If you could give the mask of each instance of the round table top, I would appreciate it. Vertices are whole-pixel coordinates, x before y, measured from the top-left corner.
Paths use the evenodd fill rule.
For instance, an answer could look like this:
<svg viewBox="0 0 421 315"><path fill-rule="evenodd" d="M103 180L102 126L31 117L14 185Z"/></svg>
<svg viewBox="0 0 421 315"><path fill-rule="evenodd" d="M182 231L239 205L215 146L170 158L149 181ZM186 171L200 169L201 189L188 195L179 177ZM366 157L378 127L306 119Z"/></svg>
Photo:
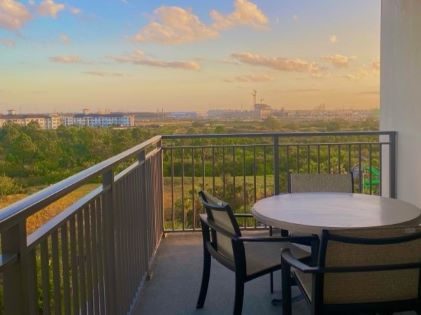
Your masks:
<svg viewBox="0 0 421 315"><path fill-rule="evenodd" d="M394 225L407 224L417 219L421 214L421 210L415 206L406 202L399 200L371 195L344 193L292 193L288 194L283 194L263 199L255 203L252 210L253 215L262 223L275 227L297 232L312 233L320 233L322 229L336 229L382 227Z"/></svg>

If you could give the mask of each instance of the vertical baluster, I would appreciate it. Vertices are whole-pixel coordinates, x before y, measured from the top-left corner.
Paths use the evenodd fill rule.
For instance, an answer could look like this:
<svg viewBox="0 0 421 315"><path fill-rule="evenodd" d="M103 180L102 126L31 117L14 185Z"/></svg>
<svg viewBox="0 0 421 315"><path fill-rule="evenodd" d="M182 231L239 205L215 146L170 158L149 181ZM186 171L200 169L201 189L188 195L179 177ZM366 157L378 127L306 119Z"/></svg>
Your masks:
<svg viewBox="0 0 421 315"><path fill-rule="evenodd" d="M60 281L62 277L60 271L59 251L58 250L59 245L58 244L59 240L58 239L58 232L57 230L53 232L52 237L52 270L53 280L54 302L54 313L56 314L60 314L62 313L61 304L61 286Z"/></svg>
<svg viewBox="0 0 421 315"><path fill-rule="evenodd" d="M63 293L64 315L71 315L71 306L70 302L71 302L70 290L69 257L68 234L68 226L67 222L61 226L61 247L60 245L62 259L63 277Z"/></svg>
<svg viewBox="0 0 421 315"><path fill-rule="evenodd" d="M246 190L247 186L246 179L246 161L245 146L242 147L243 163L243 211L245 214L247 207L247 194ZM244 220L244 227L247 228L247 221L245 217Z"/></svg>
<svg viewBox="0 0 421 315"><path fill-rule="evenodd" d="M342 170L341 165L341 144L338 144L338 171L339 175L341 172L341 168Z"/></svg>
<svg viewBox="0 0 421 315"><path fill-rule="evenodd" d="M232 149L232 168L233 186L233 201L237 200L236 199L236 172L235 155L235 146L233 146Z"/></svg>
<svg viewBox="0 0 421 315"><path fill-rule="evenodd" d="M202 190L205 190L205 177L206 175L205 162L204 147L202 147L201 152L202 169Z"/></svg>
<svg viewBox="0 0 421 315"><path fill-rule="evenodd" d="M363 193L363 185L362 162L362 147L360 143L358 146L358 168L360 176L359 177L359 192L362 193Z"/></svg>
<svg viewBox="0 0 421 315"><path fill-rule="evenodd" d="M379 188L379 195L382 195L383 181L382 175L383 171L383 163L382 165L383 160L382 149L383 151L383 146L380 142L379 144L379 177L380 181Z"/></svg>
<svg viewBox="0 0 421 315"><path fill-rule="evenodd" d="M98 260L100 256L98 246L98 239L97 232L98 228L97 211L97 201L93 199L91 206L91 223L92 245L91 249L92 257L92 274L93 296L93 314L100 314L99 282L98 267Z"/></svg>
<svg viewBox="0 0 421 315"><path fill-rule="evenodd" d="M103 184L104 196L102 200L102 210L103 208L102 216L104 228L103 240L105 255L104 259L105 279L105 294L106 312L109 314L117 314L117 306L119 302L116 298L116 294L118 291L116 279L116 268L115 237L115 224L114 220L116 209L116 205L114 181L114 177L113 170L110 170L103 175Z"/></svg>
<svg viewBox="0 0 421 315"><path fill-rule="evenodd" d="M226 180L225 163L225 146L223 146L222 149L222 167L223 191L223 196L225 199L226 195Z"/></svg>
<svg viewBox="0 0 421 315"><path fill-rule="evenodd" d="M84 214L85 214L84 221L85 227L86 261L86 272L87 294L87 313L92 315L93 311L93 292L92 275L93 277L92 268L92 246L91 242L92 238L91 225L92 224L91 219L91 214L92 209L89 203L86 208Z"/></svg>
<svg viewBox="0 0 421 315"><path fill-rule="evenodd" d="M264 166L263 175L264 193L264 198L268 197L267 196L267 158L266 147L264 144L263 149L263 154Z"/></svg>
<svg viewBox="0 0 421 315"><path fill-rule="evenodd" d="M195 198L195 164L194 147L191 148L191 152L192 158L191 157L192 171L192 203L193 221L193 230L196 230L196 221L197 221L196 217Z"/></svg>
<svg viewBox="0 0 421 315"><path fill-rule="evenodd" d="M320 174L320 144L317 144L317 173Z"/></svg>
<svg viewBox="0 0 421 315"><path fill-rule="evenodd" d="M48 238L45 238L41 243L41 259L42 291L43 310L42 315L47 315L51 314L50 297L50 284L49 277L50 279L49 272L50 274L49 265L49 255L48 242Z"/></svg>
<svg viewBox="0 0 421 315"><path fill-rule="evenodd" d="M175 229L175 217L174 198L174 164L173 149L171 146L170 153L171 172L171 211L172 227L173 232Z"/></svg>
<svg viewBox="0 0 421 315"><path fill-rule="evenodd" d="M329 144L327 145L328 153L328 169L327 173L330 174L331 172L331 145Z"/></svg>
<svg viewBox="0 0 421 315"><path fill-rule="evenodd" d="M83 229L84 225L83 217L83 213L84 209L81 209L77 215L77 222L78 244L78 254L79 266L80 288L80 298L81 302L80 305L80 309L82 314L86 314L86 301L87 303L86 294L86 281L85 258L86 260L85 253L85 248L84 243L85 237Z"/></svg>
<svg viewBox="0 0 421 315"><path fill-rule="evenodd" d="M70 217L70 242L71 264L72 287L73 314L79 313L80 309L79 308L79 293L78 270L78 255L77 248L76 229L75 216Z"/></svg>
<svg viewBox="0 0 421 315"><path fill-rule="evenodd" d="M273 139L273 163L274 183L274 194L277 195L280 193L280 162L279 141L279 136L274 136Z"/></svg>
<svg viewBox="0 0 421 315"><path fill-rule="evenodd" d="M256 145L254 145L253 148L253 174L254 198L254 204L257 200L257 181L256 176L257 172L256 155Z"/></svg>
<svg viewBox="0 0 421 315"><path fill-rule="evenodd" d="M184 190L184 175L185 171L184 162L184 148L185 147L181 148L181 191L181 198L182 216L182 230L185 231L186 225L186 216L185 209Z"/></svg>
<svg viewBox="0 0 421 315"><path fill-rule="evenodd" d="M373 145L369 144L369 193L371 196L372 192L372 146Z"/></svg>
<svg viewBox="0 0 421 315"><path fill-rule="evenodd" d="M300 163L299 159L300 147L299 145L296 145L296 169L297 171L295 172L300 173Z"/></svg>
<svg viewBox="0 0 421 315"><path fill-rule="evenodd" d="M352 145L348 144L348 169L351 169L352 168L352 164L351 151L351 146Z"/></svg>
<svg viewBox="0 0 421 315"><path fill-rule="evenodd" d="M215 196L215 148L213 144L212 147L212 192Z"/></svg>
<svg viewBox="0 0 421 315"><path fill-rule="evenodd" d="M310 145L307 145L307 173L310 173Z"/></svg>

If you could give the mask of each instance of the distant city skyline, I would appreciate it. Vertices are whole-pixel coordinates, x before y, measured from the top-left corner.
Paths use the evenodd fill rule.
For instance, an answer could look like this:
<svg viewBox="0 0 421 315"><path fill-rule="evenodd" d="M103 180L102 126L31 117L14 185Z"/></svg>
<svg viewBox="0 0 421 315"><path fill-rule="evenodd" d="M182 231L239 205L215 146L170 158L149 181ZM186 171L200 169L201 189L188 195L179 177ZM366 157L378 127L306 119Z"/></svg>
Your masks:
<svg viewBox="0 0 421 315"><path fill-rule="evenodd" d="M13 108L20 112L77 112L88 106L91 110L130 111L155 111L164 107L165 111L204 111L223 108L246 109L252 107L252 91L258 90L257 101L270 104L273 108L308 109L323 104L328 108L377 108L379 103L380 0L339 1L335 0L270 1L258 0L221 0L207 1L179 0L142 2L127 0L94 1L73 0L69 1L51 0L0 0L0 112Z"/></svg>

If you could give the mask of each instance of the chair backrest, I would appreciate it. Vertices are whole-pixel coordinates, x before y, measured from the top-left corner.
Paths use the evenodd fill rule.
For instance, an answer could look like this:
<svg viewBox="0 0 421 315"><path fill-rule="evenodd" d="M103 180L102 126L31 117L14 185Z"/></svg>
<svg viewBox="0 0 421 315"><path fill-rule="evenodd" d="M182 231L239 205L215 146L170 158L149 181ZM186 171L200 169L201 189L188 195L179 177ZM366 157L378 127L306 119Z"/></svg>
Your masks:
<svg viewBox="0 0 421 315"><path fill-rule="evenodd" d="M212 240L218 252L227 258L233 261L234 257L232 245L232 238L241 236L240 229L230 206L225 202L220 200L204 191L200 191L199 194L200 199L206 211L209 221L213 222L214 225L225 231L227 235L214 230L212 232L213 240Z"/></svg>
<svg viewBox="0 0 421 315"><path fill-rule="evenodd" d="M292 193L307 192L334 192L353 193L353 178L351 173L345 174L311 174L305 173L301 174L297 174L289 173L288 192Z"/></svg>
<svg viewBox="0 0 421 315"><path fill-rule="evenodd" d="M327 272L319 276L319 284L324 304L376 303L391 301L398 301L418 299L420 295L421 237L421 227L398 227L379 229L344 230L338 231L323 231L322 236L319 263L321 267L332 268L357 267L357 271L351 272L345 269L340 272ZM362 271L366 266L377 270L375 271ZM414 264L410 269L403 264ZM393 264L395 269L390 269Z"/></svg>

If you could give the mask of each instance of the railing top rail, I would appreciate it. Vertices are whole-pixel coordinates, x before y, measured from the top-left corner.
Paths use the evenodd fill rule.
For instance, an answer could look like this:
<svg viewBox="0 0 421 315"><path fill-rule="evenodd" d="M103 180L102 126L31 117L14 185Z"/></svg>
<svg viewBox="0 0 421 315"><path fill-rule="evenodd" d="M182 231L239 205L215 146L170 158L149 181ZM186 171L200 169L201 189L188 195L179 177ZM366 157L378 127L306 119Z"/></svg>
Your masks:
<svg viewBox="0 0 421 315"><path fill-rule="evenodd" d="M232 133L210 134L184 134L162 135L163 140L187 139L204 138L235 138L258 137L306 137L329 136L346 136L383 135L394 136L396 133L396 131L339 131L337 132L270 132L248 133Z"/></svg>
<svg viewBox="0 0 421 315"><path fill-rule="evenodd" d="M161 142L161 136L155 136L135 146L91 167L61 181L19 201L7 207L0 211L0 228L3 229L5 225L15 222L20 219L29 216L55 201L84 184L89 180L105 172L110 170L116 165L126 160L151 146Z"/></svg>

